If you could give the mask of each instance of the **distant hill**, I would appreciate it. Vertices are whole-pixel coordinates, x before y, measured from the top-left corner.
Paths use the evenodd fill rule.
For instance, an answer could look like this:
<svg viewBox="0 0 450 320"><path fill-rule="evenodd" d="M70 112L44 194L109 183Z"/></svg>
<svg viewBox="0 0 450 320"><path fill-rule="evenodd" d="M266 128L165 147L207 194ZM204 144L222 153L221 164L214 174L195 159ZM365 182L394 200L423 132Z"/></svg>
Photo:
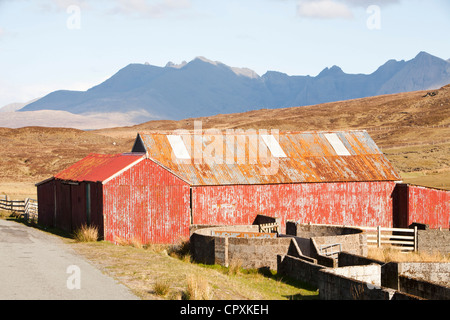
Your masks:
<svg viewBox="0 0 450 320"><path fill-rule="evenodd" d="M450 84L439 89L393 94L300 107L255 110L248 112L182 120L177 121L169 120L150 121L139 125L86 131L64 128L29 127L16 129L0 128L0 139L4 145L0 159L0 187L7 182L28 181L34 193L34 184L58 172L91 153L101 153L114 154L122 152L130 152L138 132L153 130L190 130L199 129L193 125L198 121L203 129L240 129L247 130L274 129L291 131L338 130L366 129L374 140L401 174L405 182L440 188L450 189Z"/></svg>
<svg viewBox="0 0 450 320"><path fill-rule="evenodd" d="M137 116L133 119L136 124L155 119L179 120L188 118L236 113L265 108L273 109L295 106L305 106L372 96L421 90L435 89L450 83L450 62L421 51L414 59L407 61L389 60L371 74L347 74L337 66L326 68L316 76L292 76L271 70L261 76L246 68L235 68L202 57L177 65L170 62L163 68L146 64L130 64L102 83L86 91L56 91L24 107L19 111L60 110L76 114L103 113L127 113L133 111Z"/></svg>
<svg viewBox="0 0 450 320"><path fill-rule="evenodd" d="M0 107L0 113L9 112L14 112L21 109L25 106L35 101L39 100L39 98L37 98L30 101L23 103L19 102L13 103L11 103L2 107Z"/></svg>

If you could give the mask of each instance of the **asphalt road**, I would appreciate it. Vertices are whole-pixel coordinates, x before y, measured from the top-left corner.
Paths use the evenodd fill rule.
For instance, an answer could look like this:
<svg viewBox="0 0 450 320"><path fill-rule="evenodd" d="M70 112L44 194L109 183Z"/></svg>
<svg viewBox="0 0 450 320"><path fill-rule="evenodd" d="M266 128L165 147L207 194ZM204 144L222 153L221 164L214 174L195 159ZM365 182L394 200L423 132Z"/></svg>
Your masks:
<svg viewBox="0 0 450 320"><path fill-rule="evenodd" d="M57 237L19 223L0 219L0 300L123 300L138 299L126 287L104 274L75 252Z"/></svg>

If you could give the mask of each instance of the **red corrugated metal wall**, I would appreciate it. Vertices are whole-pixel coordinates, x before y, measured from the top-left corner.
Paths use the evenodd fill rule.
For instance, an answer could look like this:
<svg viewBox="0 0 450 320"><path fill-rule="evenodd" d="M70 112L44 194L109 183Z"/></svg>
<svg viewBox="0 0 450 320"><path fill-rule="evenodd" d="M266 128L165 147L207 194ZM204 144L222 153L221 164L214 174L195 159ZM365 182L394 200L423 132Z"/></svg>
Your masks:
<svg viewBox="0 0 450 320"><path fill-rule="evenodd" d="M147 158L105 184L103 188L104 201L103 205L104 221L104 235L106 240L115 242L119 239L126 240L136 239L144 243L174 243L180 240L186 240L189 236L190 214L190 190L189 185Z"/></svg>
<svg viewBox="0 0 450 320"><path fill-rule="evenodd" d="M257 214L262 214L281 218L282 232L284 232L285 222L289 220L326 224L336 224L393 227L393 203L392 199L395 182L345 182L341 183L280 184L276 185L246 185L224 186L194 187L192 196L193 208L193 224L252 224Z"/></svg>
<svg viewBox="0 0 450 320"><path fill-rule="evenodd" d="M450 228L450 193L449 191L433 189L423 187L408 185L407 189L408 191L408 215L407 219L408 225L415 222L428 224L430 228L435 229L440 227L445 228Z"/></svg>

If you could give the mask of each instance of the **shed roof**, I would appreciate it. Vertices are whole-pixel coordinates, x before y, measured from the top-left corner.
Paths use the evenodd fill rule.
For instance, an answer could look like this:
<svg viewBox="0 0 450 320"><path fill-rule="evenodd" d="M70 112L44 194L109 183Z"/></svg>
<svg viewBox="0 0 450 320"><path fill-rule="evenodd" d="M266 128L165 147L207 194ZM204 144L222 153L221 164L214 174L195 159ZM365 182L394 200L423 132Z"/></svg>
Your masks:
<svg viewBox="0 0 450 320"><path fill-rule="evenodd" d="M201 132L160 132L138 133L132 152L146 152L148 157L192 185L266 184L281 183L378 181L396 181L402 179L365 130L330 132L293 132L249 131L239 131Z"/></svg>
<svg viewBox="0 0 450 320"><path fill-rule="evenodd" d="M55 175L54 178L63 180L80 182L85 181L106 183L108 181L113 177L136 163L144 158L144 154L119 154L109 155L92 153L86 157L69 167Z"/></svg>

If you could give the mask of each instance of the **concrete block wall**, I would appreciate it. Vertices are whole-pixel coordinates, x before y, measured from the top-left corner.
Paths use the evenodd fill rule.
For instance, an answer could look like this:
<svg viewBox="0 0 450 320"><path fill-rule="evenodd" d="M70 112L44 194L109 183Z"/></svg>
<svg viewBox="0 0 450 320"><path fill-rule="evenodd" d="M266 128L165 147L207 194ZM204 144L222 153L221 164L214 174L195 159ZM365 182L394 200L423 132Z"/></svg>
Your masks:
<svg viewBox="0 0 450 320"><path fill-rule="evenodd" d="M364 256L367 255L367 236L363 232L359 234L341 235L312 237L316 246L316 250L320 253L320 248L324 247L328 245L336 244L340 244L341 251L343 251ZM331 247L330 250L336 249L336 247Z"/></svg>
<svg viewBox="0 0 450 320"><path fill-rule="evenodd" d="M413 278L435 283L443 285L450 287L450 263L435 263L413 262L403 262L399 264L398 271L399 275Z"/></svg>
<svg viewBox="0 0 450 320"><path fill-rule="evenodd" d="M348 227L325 225L307 224L303 224L292 221L288 221L286 224L286 233L289 235L296 236L305 239L311 239L314 248L310 248L310 255L316 258L316 255L320 254L321 247L328 245L337 244L341 244L341 251L344 251L365 256L367 253L367 236L362 230L354 228Z"/></svg>
<svg viewBox="0 0 450 320"><path fill-rule="evenodd" d="M309 284L312 286L317 288L319 284L318 281L319 276L318 275L320 270L324 269L325 267L320 265L313 259L304 259L300 257L295 257L287 255L283 256L278 254L277 261L277 273L281 275L289 277Z"/></svg>
<svg viewBox="0 0 450 320"><path fill-rule="evenodd" d="M229 230L231 227L198 227L192 233L190 240L190 248L192 256L197 262L207 264L224 264L226 260L225 251L225 237L216 237L212 236L212 230L222 231ZM256 232L259 230L258 226L244 225L242 226L233 226L233 230L244 232Z"/></svg>
<svg viewBox="0 0 450 320"><path fill-rule="evenodd" d="M426 230L418 230L418 250L422 252L426 252L430 253L439 252L442 254L450 254L450 230L446 229L438 230L440 229L428 229Z"/></svg>
<svg viewBox="0 0 450 320"><path fill-rule="evenodd" d="M239 238L228 238L228 260L224 265L231 263L233 261L237 261L241 263L242 267L251 269L256 268L269 268L273 270L277 270L277 255L284 255L288 252L292 239L288 238L263 239Z"/></svg>
<svg viewBox="0 0 450 320"><path fill-rule="evenodd" d="M295 235L301 237L307 238L325 236L331 236L351 234L357 234L362 232L361 230L349 227L331 225L319 224L299 223L295 221L286 221L286 234L291 235Z"/></svg>
<svg viewBox="0 0 450 320"><path fill-rule="evenodd" d="M405 276L399 275L399 287L400 291L413 295L418 296L424 299L433 300L450 300L450 287L445 286L434 283L428 282L420 279L416 279Z"/></svg>
<svg viewBox="0 0 450 320"><path fill-rule="evenodd" d="M381 286L381 266L378 264L369 264L371 265L352 266L337 268L329 269L329 272L342 276L356 280L362 281L375 286Z"/></svg>
<svg viewBox="0 0 450 320"><path fill-rule="evenodd" d="M318 284L320 300L391 300L395 294L395 290L387 288L376 286L370 283L346 277L337 273L335 269L325 268L327 269L320 270Z"/></svg>
<svg viewBox="0 0 450 320"><path fill-rule="evenodd" d="M385 262L372 259L362 256L353 254L346 252L341 252L338 257L338 267L355 266L374 264L377 264L381 266L381 286L390 288L394 289L398 289L398 263L392 262L387 263Z"/></svg>
<svg viewBox="0 0 450 320"><path fill-rule="evenodd" d="M234 261L239 263L244 268L269 268L276 271L277 265L277 255L286 255L291 247L292 238L288 237L284 237L268 239L248 238L241 238L214 236L213 231L252 232L258 232L260 226L256 225L246 225L244 226L230 226L199 229L192 234L190 239L192 256L198 262L209 264L218 264L227 266Z"/></svg>

